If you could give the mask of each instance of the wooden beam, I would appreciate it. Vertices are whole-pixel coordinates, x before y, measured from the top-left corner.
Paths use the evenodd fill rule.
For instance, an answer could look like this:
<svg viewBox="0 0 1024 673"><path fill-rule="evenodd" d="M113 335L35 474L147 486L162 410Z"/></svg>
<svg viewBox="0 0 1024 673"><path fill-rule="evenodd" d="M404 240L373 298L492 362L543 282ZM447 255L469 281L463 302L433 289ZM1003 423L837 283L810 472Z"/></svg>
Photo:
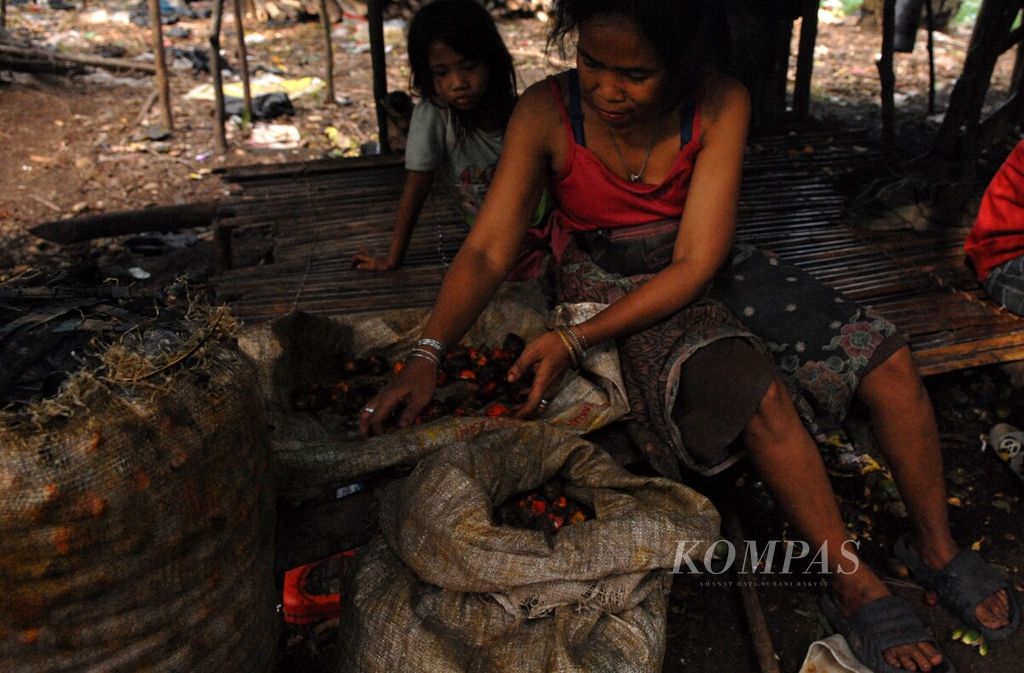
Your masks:
<svg viewBox="0 0 1024 673"><path fill-rule="evenodd" d="M67 244L100 238L136 234L152 231L165 232L210 225L219 216L225 216L231 212L231 207L221 201L207 201L192 204L154 207L146 209L103 213L43 223L28 229L34 236L62 244Z"/></svg>
<svg viewBox="0 0 1024 673"><path fill-rule="evenodd" d="M110 69L135 71L150 74L155 74L156 68L153 64L137 62L123 59L118 59L84 55L59 53L48 50L26 48L0 44L0 53L33 60L61 62L86 65Z"/></svg>
<svg viewBox="0 0 1024 673"><path fill-rule="evenodd" d="M927 49L929 68L929 82L928 115L936 114L936 74L934 44L935 19L932 3L933 0L925 0L925 8L927 35Z"/></svg>
<svg viewBox="0 0 1024 673"><path fill-rule="evenodd" d="M381 154L389 154L391 150L388 136L387 117L384 105L384 100L388 93L383 26L383 12L384 0L368 0L368 18L373 80L373 89L378 125L379 142Z"/></svg>
<svg viewBox="0 0 1024 673"><path fill-rule="evenodd" d="M169 132L173 130L173 120L171 108L169 80L163 43L160 4L160 0L148 0L149 16L151 24L151 39L156 71L155 76L155 83L159 96L162 124L164 129Z"/></svg>
<svg viewBox="0 0 1024 673"><path fill-rule="evenodd" d="M327 96L326 105L334 105L336 98L334 84L334 75L333 48L331 38L331 24L328 12L327 0L319 0L319 8L324 41L325 77L327 88Z"/></svg>
<svg viewBox="0 0 1024 673"><path fill-rule="evenodd" d="M242 3L245 0L233 0L233 7L235 20L240 66L243 88L244 110L244 124L251 124L253 120L253 114L251 88L247 55L247 47L245 43L245 33L243 19Z"/></svg>
<svg viewBox="0 0 1024 673"><path fill-rule="evenodd" d="M896 0L884 0L883 9L881 55L876 65L880 77L881 93L882 149L887 158L892 161L895 157L895 76L893 66Z"/></svg>
<svg viewBox="0 0 1024 673"><path fill-rule="evenodd" d="M813 70L814 51L818 29L818 21L817 16L819 4L819 0L804 0L804 10L802 14L793 100L793 116L800 121L809 117L810 94Z"/></svg>
<svg viewBox="0 0 1024 673"><path fill-rule="evenodd" d="M212 22L212 26L209 40L211 51L211 64L213 80L215 112L214 119L214 139L216 151L222 155L226 153L227 147L224 124L225 120L225 114L222 70L223 66L220 53L220 40L223 16L224 0L215 0Z"/></svg>

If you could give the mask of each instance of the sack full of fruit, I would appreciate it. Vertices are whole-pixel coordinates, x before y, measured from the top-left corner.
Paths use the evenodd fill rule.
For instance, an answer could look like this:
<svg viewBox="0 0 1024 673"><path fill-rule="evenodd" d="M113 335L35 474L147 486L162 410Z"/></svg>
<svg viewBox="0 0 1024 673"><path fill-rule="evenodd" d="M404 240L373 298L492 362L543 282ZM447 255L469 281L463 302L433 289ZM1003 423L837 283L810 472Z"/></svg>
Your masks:
<svg viewBox="0 0 1024 673"><path fill-rule="evenodd" d="M359 557L351 575L339 641L339 673L411 670L455 672L587 671L593 673L648 673L661 670L666 638L666 594L679 541L715 540L720 516L706 498L675 481L629 474L602 450L571 433L549 425L496 420L496 427L458 441L424 459L405 481L395 483L381 494L381 533Z"/></svg>

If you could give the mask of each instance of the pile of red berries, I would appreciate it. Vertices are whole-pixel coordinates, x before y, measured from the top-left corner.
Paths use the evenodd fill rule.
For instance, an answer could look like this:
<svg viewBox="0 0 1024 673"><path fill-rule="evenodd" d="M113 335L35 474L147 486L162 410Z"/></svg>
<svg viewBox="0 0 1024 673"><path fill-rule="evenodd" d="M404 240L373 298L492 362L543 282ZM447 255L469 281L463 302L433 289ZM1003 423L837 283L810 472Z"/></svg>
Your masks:
<svg viewBox="0 0 1024 673"><path fill-rule="evenodd" d="M500 417L508 415L528 398L533 376L529 373L513 383L507 382L508 370L522 353L525 346L524 340L516 334L508 333L499 348L460 347L445 354L437 374L435 396L416 419L416 423L429 422L445 416L477 416ZM383 356L375 355L367 358L347 358L341 364L341 377L339 381L299 386L292 391L291 402L293 410L313 412L328 410L346 417L346 427L358 427L358 413L386 382L389 374L398 375L406 366L405 360L389 364Z"/></svg>
<svg viewBox="0 0 1024 673"><path fill-rule="evenodd" d="M579 523L594 518L593 512L585 505L565 495L565 484L557 479L553 479L539 488L513 496L495 509L496 523L554 534L564 526Z"/></svg>

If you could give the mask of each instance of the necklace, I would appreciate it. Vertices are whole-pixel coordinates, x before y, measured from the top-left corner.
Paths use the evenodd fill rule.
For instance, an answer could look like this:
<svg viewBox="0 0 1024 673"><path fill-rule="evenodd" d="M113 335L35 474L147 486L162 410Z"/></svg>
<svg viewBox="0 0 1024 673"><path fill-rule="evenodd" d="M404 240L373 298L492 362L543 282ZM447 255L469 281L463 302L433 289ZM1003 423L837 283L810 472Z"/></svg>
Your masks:
<svg viewBox="0 0 1024 673"><path fill-rule="evenodd" d="M614 129L609 129L611 134L616 151L628 175L630 183L637 183L641 182L646 166L656 143L657 135L653 136L650 144L639 170L634 173L625 158L618 141L617 134Z"/></svg>

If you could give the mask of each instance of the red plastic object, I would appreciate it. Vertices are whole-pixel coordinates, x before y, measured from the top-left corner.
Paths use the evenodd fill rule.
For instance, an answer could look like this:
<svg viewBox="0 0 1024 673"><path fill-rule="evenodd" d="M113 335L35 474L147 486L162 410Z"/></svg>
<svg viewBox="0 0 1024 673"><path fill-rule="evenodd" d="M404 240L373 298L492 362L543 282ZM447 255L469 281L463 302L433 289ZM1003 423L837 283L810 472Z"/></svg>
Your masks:
<svg viewBox="0 0 1024 673"><path fill-rule="evenodd" d="M283 607L284 621L290 624L310 624L340 616L342 598L341 585L355 554L355 550L348 550L324 559L287 571L284 576Z"/></svg>

